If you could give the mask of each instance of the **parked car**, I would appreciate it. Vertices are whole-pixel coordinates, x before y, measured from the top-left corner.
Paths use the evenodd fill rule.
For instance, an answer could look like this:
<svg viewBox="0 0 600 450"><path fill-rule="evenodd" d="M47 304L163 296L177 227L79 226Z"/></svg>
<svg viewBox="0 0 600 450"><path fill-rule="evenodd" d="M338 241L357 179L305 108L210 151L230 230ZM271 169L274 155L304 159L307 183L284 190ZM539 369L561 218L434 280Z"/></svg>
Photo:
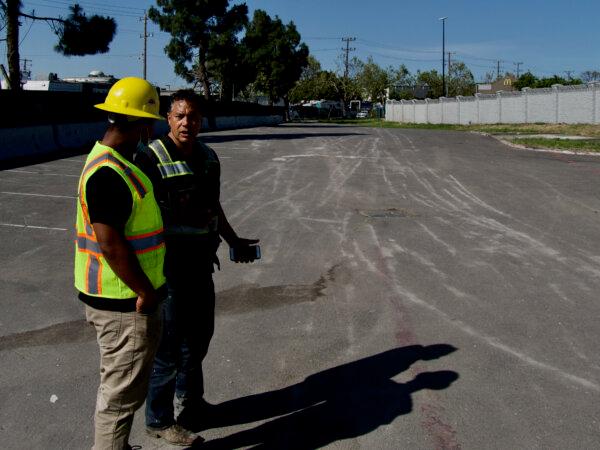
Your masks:
<svg viewBox="0 0 600 450"><path fill-rule="evenodd" d="M360 110L356 115L356 118L367 118L368 116L368 111L364 110Z"/></svg>

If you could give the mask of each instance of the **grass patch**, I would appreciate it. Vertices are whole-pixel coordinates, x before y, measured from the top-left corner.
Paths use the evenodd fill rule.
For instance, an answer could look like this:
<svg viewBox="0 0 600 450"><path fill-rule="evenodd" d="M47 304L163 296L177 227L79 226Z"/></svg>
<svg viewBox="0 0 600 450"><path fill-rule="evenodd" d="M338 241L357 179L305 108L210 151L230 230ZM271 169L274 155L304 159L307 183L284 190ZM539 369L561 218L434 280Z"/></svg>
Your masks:
<svg viewBox="0 0 600 450"><path fill-rule="evenodd" d="M557 139L535 138L516 138L510 140L511 142L533 148L544 148L577 151L600 152L600 140L575 140Z"/></svg>
<svg viewBox="0 0 600 450"><path fill-rule="evenodd" d="M484 132L494 134L547 134L570 135L592 137L596 137L600 138L600 125L578 124L545 124L541 123L527 124L506 124L472 125L434 124L419 124L390 122L380 119L333 119L331 120L320 120L319 123L330 123L352 125L357 126L391 128L412 129L448 130L461 131L473 131Z"/></svg>

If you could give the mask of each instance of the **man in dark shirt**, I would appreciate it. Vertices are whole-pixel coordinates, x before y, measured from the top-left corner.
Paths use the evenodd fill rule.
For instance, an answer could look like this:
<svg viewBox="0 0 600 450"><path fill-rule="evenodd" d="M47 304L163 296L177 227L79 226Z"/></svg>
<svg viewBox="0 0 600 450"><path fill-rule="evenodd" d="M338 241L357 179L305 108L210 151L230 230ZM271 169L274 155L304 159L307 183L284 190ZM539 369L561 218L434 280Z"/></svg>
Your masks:
<svg viewBox="0 0 600 450"><path fill-rule="evenodd" d="M207 353L214 329L214 316L215 298L212 276L214 263L218 264L216 252L222 237L233 248L243 252L259 240L239 238L227 220L220 203L220 166L217 153L195 138L201 129L200 98L192 91L179 91L172 96L168 119L170 130L168 134L153 142L142 152L137 153L135 162L152 180L164 220L166 243L165 271L169 295L163 306L163 333L154 364L146 406L146 424L148 432L173 444L188 445L193 436L191 432L199 428L208 405L203 397L204 393L202 362ZM173 402L174 398L182 410L176 420ZM253 257L245 257L239 262L251 262Z"/></svg>

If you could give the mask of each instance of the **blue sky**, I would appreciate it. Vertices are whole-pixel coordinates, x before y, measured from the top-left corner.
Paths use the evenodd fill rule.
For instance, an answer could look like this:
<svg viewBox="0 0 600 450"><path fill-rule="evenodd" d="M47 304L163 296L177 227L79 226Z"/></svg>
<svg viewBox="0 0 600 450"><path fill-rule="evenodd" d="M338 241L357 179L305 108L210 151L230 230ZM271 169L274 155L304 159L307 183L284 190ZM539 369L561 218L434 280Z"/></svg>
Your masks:
<svg viewBox="0 0 600 450"><path fill-rule="evenodd" d="M365 60L370 56L382 66L405 64L413 73L417 70L441 69L442 26L439 18L446 15L446 50L455 52L452 58L464 61L479 80L485 73L496 70L496 60L501 60L501 71L515 71L515 62L521 62L520 71L531 69L537 75L565 75L565 71L573 71L574 76L587 69L600 70L600 2L591 0L506 0L493 2L469 0L425 0L417 1L387 0L246 0L251 14L256 9L264 9L272 16L277 15L286 23L293 20L312 53L327 70L339 70L343 36L356 37L351 55ZM82 76L97 68L118 77L134 75L141 76L142 22L138 19L153 1L81 0L80 4L88 14L97 13L114 16L118 24L118 32L109 53L95 56L65 58L52 50L57 39L45 23L24 20L21 29L21 58L28 58L33 76L56 72L61 77ZM171 61L164 55L163 48L170 37L149 21L149 31L155 34L148 41L148 80L163 86L177 87L186 84L174 74ZM25 12L35 11L37 15L67 15L68 0L23 0ZM6 65L6 46L0 41L0 62Z"/></svg>

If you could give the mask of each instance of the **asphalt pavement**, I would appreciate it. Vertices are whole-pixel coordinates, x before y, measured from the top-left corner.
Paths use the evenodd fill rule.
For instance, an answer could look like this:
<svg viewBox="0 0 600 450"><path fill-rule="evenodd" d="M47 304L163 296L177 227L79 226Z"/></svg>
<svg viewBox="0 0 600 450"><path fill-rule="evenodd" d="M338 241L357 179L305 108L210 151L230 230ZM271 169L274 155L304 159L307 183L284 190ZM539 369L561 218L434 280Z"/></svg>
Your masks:
<svg viewBox="0 0 600 450"><path fill-rule="evenodd" d="M588 449L600 447L600 301L600 157L546 153L510 148L490 137L460 132L295 124L203 134L203 139L219 153L222 165L222 204L239 236L261 239L262 260L250 265L228 262L226 247L219 250L223 270L216 273L217 307L216 333L205 364L207 400L214 405L202 436L208 441L197 448L346 449L544 449L551 448ZM0 170L0 447L7 449L79 449L92 447L92 422L99 367L97 343L72 286L76 186L85 155ZM146 449L173 448L144 434L142 411L138 412L130 442Z"/></svg>

